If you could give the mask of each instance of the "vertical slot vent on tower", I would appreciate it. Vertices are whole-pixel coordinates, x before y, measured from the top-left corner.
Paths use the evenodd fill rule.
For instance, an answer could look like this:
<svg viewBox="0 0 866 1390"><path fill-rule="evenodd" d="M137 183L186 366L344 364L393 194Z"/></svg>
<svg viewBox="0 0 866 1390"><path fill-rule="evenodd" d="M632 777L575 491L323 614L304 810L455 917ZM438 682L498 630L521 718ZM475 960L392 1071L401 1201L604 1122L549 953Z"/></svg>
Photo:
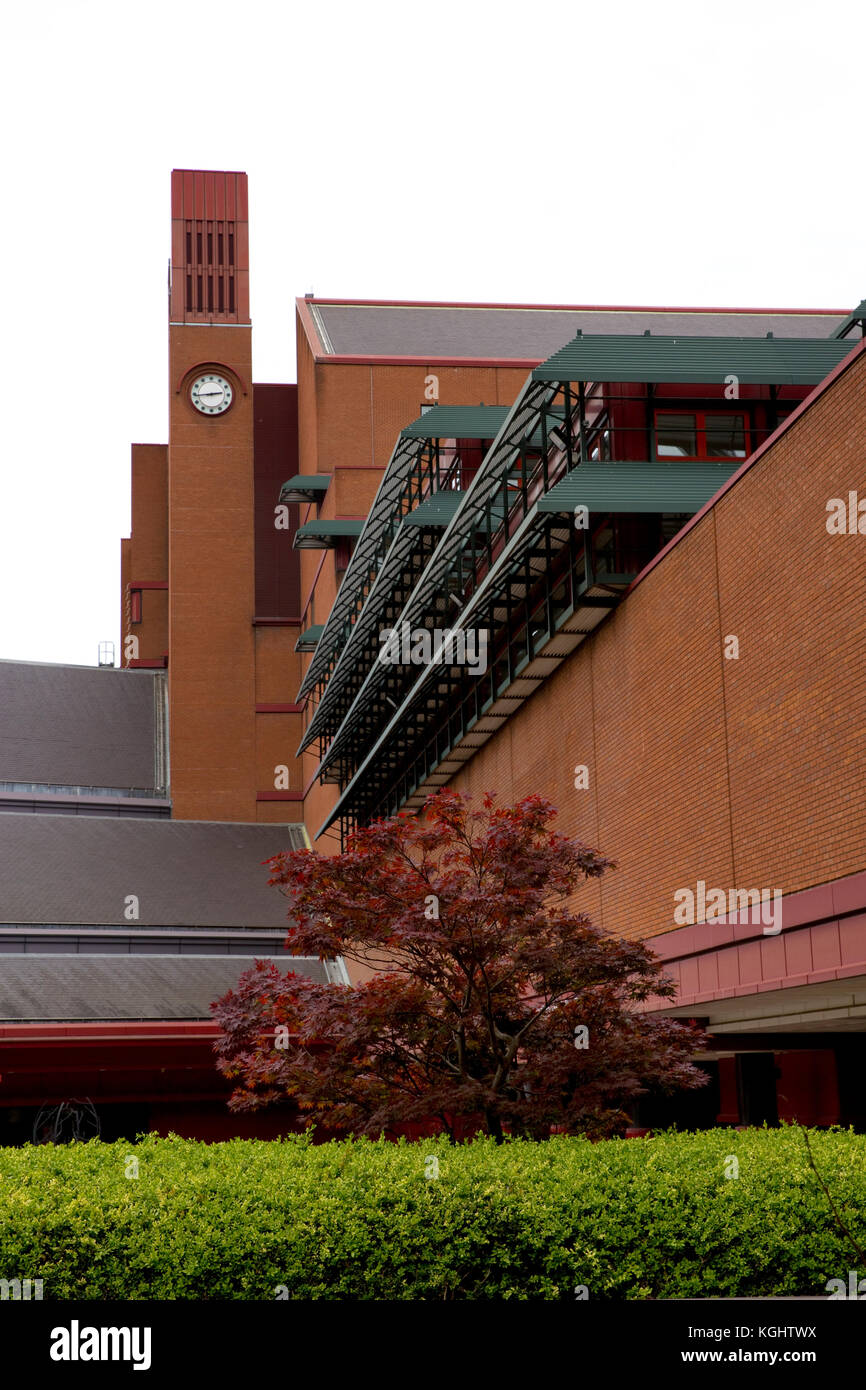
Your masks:
<svg viewBox="0 0 866 1390"><path fill-rule="evenodd" d="M231 219L206 218L186 220L183 225L185 264L183 268L185 307L187 313L195 315L235 315L237 311L237 297L234 279L235 269L235 243L236 223Z"/></svg>

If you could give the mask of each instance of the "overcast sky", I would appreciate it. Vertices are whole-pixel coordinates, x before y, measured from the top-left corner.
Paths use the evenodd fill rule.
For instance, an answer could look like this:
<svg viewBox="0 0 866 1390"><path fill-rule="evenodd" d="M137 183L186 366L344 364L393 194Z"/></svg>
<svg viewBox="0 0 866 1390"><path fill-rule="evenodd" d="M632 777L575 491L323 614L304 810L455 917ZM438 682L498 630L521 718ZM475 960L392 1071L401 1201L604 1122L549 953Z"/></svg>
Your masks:
<svg viewBox="0 0 866 1390"><path fill-rule="evenodd" d="M245 169L250 177L251 289L255 380L294 381L293 298L298 295L540 303L849 308L866 295L866 246L858 78L865 26L861 5L780 1L511 4L506 0L278 4L45 0L4 10L3 132L3 429L0 657L95 664L99 639L119 640L119 537L129 533L129 443L167 440L167 276L171 167Z"/></svg>

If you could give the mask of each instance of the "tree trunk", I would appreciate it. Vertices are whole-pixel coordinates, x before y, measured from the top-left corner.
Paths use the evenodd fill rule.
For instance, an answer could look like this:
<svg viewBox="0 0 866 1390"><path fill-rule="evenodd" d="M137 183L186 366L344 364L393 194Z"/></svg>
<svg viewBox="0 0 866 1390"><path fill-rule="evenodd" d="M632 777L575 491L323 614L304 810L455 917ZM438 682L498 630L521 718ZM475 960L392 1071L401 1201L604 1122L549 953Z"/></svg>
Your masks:
<svg viewBox="0 0 866 1390"><path fill-rule="evenodd" d="M502 1144L504 1140L503 1130L500 1118L497 1111L487 1109L485 1113L488 1134L495 1138L496 1144Z"/></svg>

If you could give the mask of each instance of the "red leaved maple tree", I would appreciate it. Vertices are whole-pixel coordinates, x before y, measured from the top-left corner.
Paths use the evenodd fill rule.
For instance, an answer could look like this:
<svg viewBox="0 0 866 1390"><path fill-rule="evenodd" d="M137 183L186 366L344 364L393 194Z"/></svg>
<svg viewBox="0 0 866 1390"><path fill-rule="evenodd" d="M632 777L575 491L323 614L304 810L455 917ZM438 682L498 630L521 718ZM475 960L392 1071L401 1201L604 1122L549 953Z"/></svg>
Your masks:
<svg viewBox="0 0 866 1390"><path fill-rule="evenodd" d="M216 1046L219 1070L236 1083L229 1106L244 1111L291 1099L309 1124L374 1136L435 1119L451 1135L474 1125L501 1139L504 1129L538 1139L554 1129L600 1136L622 1132L628 1121L623 1107L651 1087L667 1092L704 1085L707 1076L690 1060L705 1037L681 1023L636 1011L638 1001L675 993L656 960L641 943L604 933L568 903L583 882L615 867L609 859L551 829L556 808L538 794L501 808L489 794L475 811L461 794L447 789L430 796L420 816L402 813L354 832L344 853L330 858L302 849L269 859L272 877L292 903L287 943L293 954L331 959L341 956L378 972L354 986L320 983L260 961L213 1008L222 1034Z"/></svg>

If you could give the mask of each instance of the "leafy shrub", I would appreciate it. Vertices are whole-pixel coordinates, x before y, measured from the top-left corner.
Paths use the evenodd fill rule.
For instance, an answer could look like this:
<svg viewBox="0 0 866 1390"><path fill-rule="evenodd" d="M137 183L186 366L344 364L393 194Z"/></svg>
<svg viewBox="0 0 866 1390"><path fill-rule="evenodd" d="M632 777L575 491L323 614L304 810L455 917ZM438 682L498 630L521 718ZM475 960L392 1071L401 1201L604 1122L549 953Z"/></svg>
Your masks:
<svg viewBox="0 0 866 1390"><path fill-rule="evenodd" d="M857 1267L857 1252L836 1223L809 1161L802 1133L793 1127L774 1130L723 1130L599 1142L562 1136L541 1143L513 1140L499 1146L485 1137L457 1147L444 1138L393 1143L363 1139L314 1144L309 1136L212 1144L149 1135L136 1145L99 1143L0 1149L0 1278L43 1278L45 1299L275 1299L282 1286L293 1299L574 1299L576 1286L586 1285L590 1299L638 1299L823 1293L827 1281ZM866 1136L836 1129L809 1134L815 1161L854 1240L866 1248ZM737 1178L725 1177L734 1156L740 1165Z"/></svg>

